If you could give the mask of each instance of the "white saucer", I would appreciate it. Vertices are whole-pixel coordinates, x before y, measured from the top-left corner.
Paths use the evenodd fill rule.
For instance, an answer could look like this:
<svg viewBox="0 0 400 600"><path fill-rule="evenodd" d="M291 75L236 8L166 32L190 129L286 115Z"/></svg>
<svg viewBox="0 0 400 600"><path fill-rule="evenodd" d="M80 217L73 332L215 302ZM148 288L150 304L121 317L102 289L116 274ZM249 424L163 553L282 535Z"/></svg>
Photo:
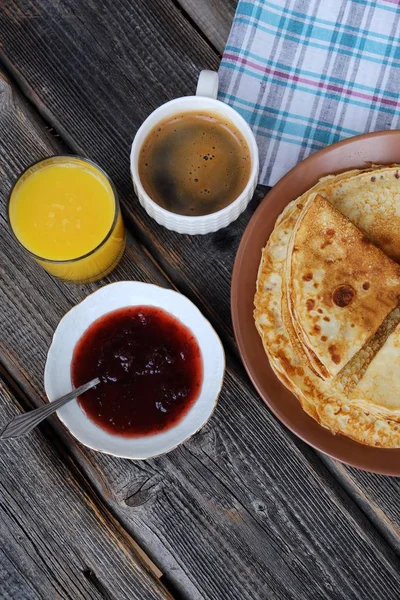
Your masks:
<svg viewBox="0 0 400 600"><path fill-rule="evenodd" d="M45 370L45 389L50 402L73 389L71 378L71 363L75 345L86 329L101 316L114 310L128 306L147 305L161 307L177 318L191 330L196 338L202 354L204 374L202 387L198 398L192 407L179 423L163 433L141 437L128 438L108 433L88 418L75 399L56 412L60 419L74 436L81 442L92 449L122 457L133 459L145 459L168 452L197 432L208 420L216 406L224 377L225 363L224 351L218 335L194 304L184 296L174 291L149 284L139 282L125 281L107 285L90 295L66 314L57 327L48 353Z"/></svg>

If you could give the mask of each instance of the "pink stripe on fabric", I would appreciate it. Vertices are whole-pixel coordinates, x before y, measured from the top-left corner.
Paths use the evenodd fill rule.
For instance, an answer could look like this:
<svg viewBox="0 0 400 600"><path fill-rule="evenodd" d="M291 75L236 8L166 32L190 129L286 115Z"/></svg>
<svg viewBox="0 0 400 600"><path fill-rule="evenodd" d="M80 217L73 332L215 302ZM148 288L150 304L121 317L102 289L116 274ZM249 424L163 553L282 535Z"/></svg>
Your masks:
<svg viewBox="0 0 400 600"><path fill-rule="evenodd" d="M260 65L231 53L224 54L224 59L229 59L234 62L246 65L257 70L289 80L333 91L368 100L372 102L381 102L381 103L396 107L400 106L400 102L377 96L373 96L338 86L339 85L329 84L319 81L315 81L287 73L286 73Z"/></svg>

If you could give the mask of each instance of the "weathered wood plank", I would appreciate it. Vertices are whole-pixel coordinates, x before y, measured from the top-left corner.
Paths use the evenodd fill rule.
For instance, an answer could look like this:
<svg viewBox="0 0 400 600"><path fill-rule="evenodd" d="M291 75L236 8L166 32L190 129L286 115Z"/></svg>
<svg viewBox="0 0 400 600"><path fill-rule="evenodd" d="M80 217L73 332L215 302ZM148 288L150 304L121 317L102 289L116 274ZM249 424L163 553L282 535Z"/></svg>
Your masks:
<svg viewBox="0 0 400 600"><path fill-rule="evenodd" d="M180 6L201 31L207 39L218 52L222 54L230 31L237 3L237 0L201 0L200 2L195 0L178 0Z"/></svg>
<svg viewBox="0 0 400 600"><path fill-rule="evenodd" d="M400 556L400 506L398 500L400 493L400 478L386 477L354 469L326 457L322 457L329 470L357 503L362 510L390 544L398 556Z"/></svg>
<svg viewBox="0 0 400 600"><path fill-rule="evenodd" d="M359 598L360 594L371 599L397 598L400 579L398 560L359 511L335 486L335 482L309 448L286 433L262 404L247 384L242 372L229 357L227 378L217 411L206 427L186 444L166 456L138 463L96 453L74 442L54 416L49 424L65 443L67 453L83 477L91 481L99 496L162 568L177 588L190 598L295 599L322 598ZM1 211L0 224L0 316L1 322L0 357L35 405L43 401L42 381L46 350L57 322L69 307L98 286L67 286L52 279L28 258L12 239L4 218L5 194L21 166L47 152L57 151L57 144L42 134L40 124L3 81L3 103L0 110L0 163L3 169L0 192ZM131 238L128 253L112 277L116 279L128 277L166 284L161 275Z"/></svg>
<svg viewBox="0 0 400 600"><path fill-rule="evenodd" d="M148 574L138 562L131 548L114 524L108 521L84 490L66 463L62 461L48 440L37 430L30 436L2 445L0 456L0 537L2 541L0 555L0 594L3 599L87 599L166 599L170 597L166 590ZM16 400L0 378L0 401L1 427L18 412Z"/></svg>

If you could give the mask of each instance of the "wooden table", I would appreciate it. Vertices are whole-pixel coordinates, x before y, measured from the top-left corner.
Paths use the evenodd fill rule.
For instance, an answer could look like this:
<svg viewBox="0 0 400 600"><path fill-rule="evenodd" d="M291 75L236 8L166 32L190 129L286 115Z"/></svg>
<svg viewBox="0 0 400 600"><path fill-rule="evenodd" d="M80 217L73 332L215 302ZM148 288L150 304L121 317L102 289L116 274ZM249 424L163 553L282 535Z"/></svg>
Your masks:
<svg viewBox="0 0 400 600"><path fill-rule="evenodd" d="M43 369L53 330L66 311L102 284L68 286L48 276L15 244L6 222L6 198L12 182L24 167L41 157L62 152L83 154L97 161L112 177L118 189L129 234L127 251L119 267L106 281L133 279L176 288L191 298L218 329L227 351L227 375L217 412L199 434L167 456L141 462L126 461L91 451L77 443L54 417L25 439L2 443L0 450L0 597L14 599L158 599L163 598L218 599L400 599L400 509L398 480L360 472L329 460L294 437L273 417L252 388L239 359L232 333L229 304L230 277L236 249L245 227L263 193L259 191L246 213L226 230L203 237L180 236L163 229L147 217L134 196L129 173L129 148L135 132L146 116L163 101L193 92L200 68L217 69L234 13L235 0L0 0L0 217L1 405L0 428L13 414L44 403Z"/></svg>

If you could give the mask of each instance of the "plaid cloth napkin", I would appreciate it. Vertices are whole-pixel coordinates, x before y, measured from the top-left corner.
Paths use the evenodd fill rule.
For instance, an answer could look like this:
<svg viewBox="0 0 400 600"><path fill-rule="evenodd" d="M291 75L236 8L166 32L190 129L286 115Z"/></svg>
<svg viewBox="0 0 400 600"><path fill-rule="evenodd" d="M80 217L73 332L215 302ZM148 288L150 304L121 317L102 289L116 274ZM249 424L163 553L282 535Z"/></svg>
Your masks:
<svg viewBox="0 0 400 600"><path fill-rule="evenodd" d="M297 163L313 152L342 139L365 132L400 128L400 0L278 0L250 1L240 0L220 67L220 99L234 107L248 122L256 135L260 152L260 183L272 185Z"/></svg>

